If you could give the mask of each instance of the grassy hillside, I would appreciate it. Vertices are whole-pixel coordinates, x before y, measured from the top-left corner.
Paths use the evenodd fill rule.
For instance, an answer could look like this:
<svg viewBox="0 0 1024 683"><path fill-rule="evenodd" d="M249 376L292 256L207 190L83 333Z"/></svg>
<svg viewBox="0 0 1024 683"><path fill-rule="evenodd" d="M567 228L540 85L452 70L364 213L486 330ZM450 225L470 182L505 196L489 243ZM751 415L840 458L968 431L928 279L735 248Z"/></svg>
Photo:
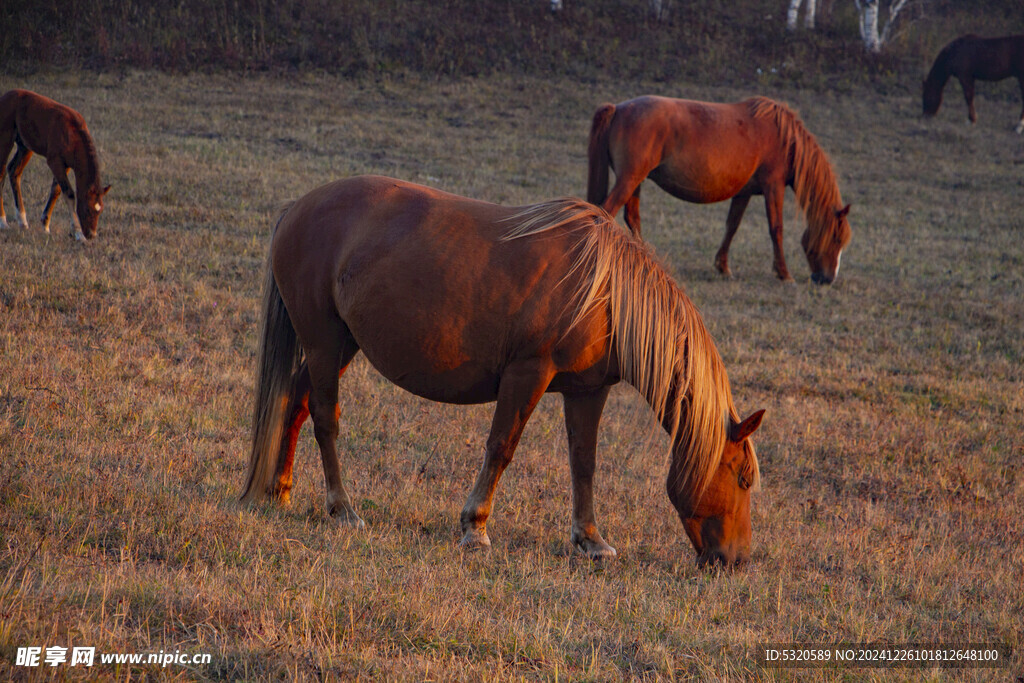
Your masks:
<svg viewBox="0 0 1024 683"><path fill-rule="evenodd" d="M920 121L918 96L850 86L851 92L820 93L765 83L755 88L629 79L586 82L566 77L496 76L485 79L349 79L328 75L173 75L133 70L0 76L0 88L29 87L76 106L90 123L111 189L97 241L82 248L67 238L67 211L59 205L49 238L36 223L49 183L43 163L32 160L24 184L33 229L0 232L0 609L0 677L41 678L44 672L12 666L18 646L93 646L100 652L210 653L212 665L93 668L89 675L167 679L530 680L793 680L796 672L758 669L755 645L772 641L1006 642L1020 652L1024 575L1024 375L1024 254L1020 248L1023 142L1009 131L1020 108L1005 90L983 87L974 128L953 95L935 121ZM721 281L711 267L727 208L681 204L651 185L642 198L645 234L700 308L724 358L741 412L769 411L756 440L765 487L753 500L754 548L751 566L733 574L701 571L664 492L665 444L632 390L616 388L603 421L596 487L599 522L620 558L598 566L568 550L568 471L560 402L548 396L531 422L497 495L490 553L460 554L457 516L480 462L491 406L453 407L424 402L393 388L360 357L342 381L342 449L349 484L368 529L337 529L325 515L319 458L307 426L298 453L292 509L237 506L245 471L260 280L269 226L282 205L326 180L364 171L387 174L510 205L583 192L586 131L594 105L645 91L727 101L760 91L795 105L835 163L854 232L837 284L812 287L799 246L800 221L787 194L787 254L796 285L773 279L763 210L755 200L732 248L733 281ZM991 680L990 670L901 670L897 675L929 680ZM802 671L799 680L882 679L881 669ZM1001 679L1024 675L1019 653Z"/></svg>
<svg viewBox="0 0 1024 683"><path fill-rule="evenodd" d="M866 57L858 40L857 19L852 1L820 0L819 31L790 35L784 30L786 0L675 1L666 21L657 21L649 13L646 0L566 0L564 11L553 16L545 0L468 1L398 0L288 0L280 3L263 0L178 0L68 0L64 2L11 2L0 6L0 63L25 71L44 65L113 69L128 67L177 71L316 69L349 76L418 74L456 76L498 74L562 75L593 80L620 78L715 84L744 84L764 78L784 84L833 89L869 79L891 84L898 73L913 72L915 78L942 45L963 32L998 34L1024 31L1018 0L982 0L966 3L949 0L913 0L904 11L892 42L881 57Z"/></svg>

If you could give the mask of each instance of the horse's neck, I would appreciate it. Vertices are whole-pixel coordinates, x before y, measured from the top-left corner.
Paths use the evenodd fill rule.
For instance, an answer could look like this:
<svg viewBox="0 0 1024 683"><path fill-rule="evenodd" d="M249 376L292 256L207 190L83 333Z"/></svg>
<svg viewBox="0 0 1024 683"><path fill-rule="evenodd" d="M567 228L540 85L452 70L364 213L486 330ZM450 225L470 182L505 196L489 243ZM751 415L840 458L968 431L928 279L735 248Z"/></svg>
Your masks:
<svg viewBox="0 0 1024 683"><path fill-rule="evenodd" d="M80 129L75 139L71 169L75 175L76 192L80 192L85 189L91 187L98 188L100 182L98 164L95 155L95 149L91 139L86 131Z"/></svg>
<svg viewBox="0 0 1024 683"><path fill-rule="evenodd" d="M929 72L925 80L925 87L928 89L941 91L953 74L949 65L950 58L949 53L944 51L937 58Z"/></svg>

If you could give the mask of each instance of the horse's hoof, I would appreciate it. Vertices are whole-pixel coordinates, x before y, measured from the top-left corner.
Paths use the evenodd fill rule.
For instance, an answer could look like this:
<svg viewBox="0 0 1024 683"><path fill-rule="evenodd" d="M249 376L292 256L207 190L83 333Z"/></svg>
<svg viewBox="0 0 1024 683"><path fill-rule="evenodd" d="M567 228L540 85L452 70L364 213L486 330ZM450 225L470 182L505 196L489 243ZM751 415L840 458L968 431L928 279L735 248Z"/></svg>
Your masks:
<svg viewBox="0 0 1024 683"><path fill-rule="evenodd" d="M573 540L573 545L575 549L591 560L607 560L615 558L617 555L616 549L608 544L601 538L595 539L578 538Z"/></svg>
<svg viewBox="0 0 1024 683"><path fill-rule="evenodd" d="M345 526L357 529L363 529L366 525L364 521L352 510L341 510L330 514L332 518L339 526Z"/></svg>
<svg viewBox="0 0 1024 683"><path fill-rule="evenodd" d="M491 546L491 542L485 530L469 529L464 535L459 544L460 549L465 550L488 550Z"/></svg>

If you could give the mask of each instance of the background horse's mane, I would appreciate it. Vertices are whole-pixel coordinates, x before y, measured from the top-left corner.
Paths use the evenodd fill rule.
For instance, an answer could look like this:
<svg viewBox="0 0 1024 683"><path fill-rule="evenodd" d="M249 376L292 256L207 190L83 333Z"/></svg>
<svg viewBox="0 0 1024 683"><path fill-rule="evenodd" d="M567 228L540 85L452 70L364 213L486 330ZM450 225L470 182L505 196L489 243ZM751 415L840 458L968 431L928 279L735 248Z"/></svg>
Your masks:
<svg viewBox="0 0 1024 683"><path fill-rule="evenodd" d="M606 211L578 199L558 199L525 208L510 219L518 223L505 235L508 240L535 235L561 227L579 234L577 254L570 273L580 272L583 276L572 300L575 307L574 323L583 319L593 306L608 305L611 320L612 338L623 379L635 387L651 405L661 423L670 425L672 449L678 480L669 484L695 502L709 483L719 464L730 420L738 421L725 368L694 304L660 264L647 244L622 229ZM756 456L751 448L749 453L754 485L760 480Z"/></svg>
<svg viewBox="0 0 1024 683"><path fill-rule="evenodd" d="M81 170L89 177L78 180L76 170L76 183L90 181L97 187L100 183L98 160L98 155L95 144L85 125L84 120L73 118L69 122L70 126L81 141L84 155L85 168Z"/></svg>
<svg viewBox="0 0 1024 683"><path fill-rule="evenodd" d="M828 157L794 111L785 105L764 97L753 97L751 101L751 115L756 118L769 118L777 125L781 146L791 148L794 192L807 221L809 246L820 247L829 239L840 239L838 233L841 223L834 214L842 205L838 184Z"/></svg>

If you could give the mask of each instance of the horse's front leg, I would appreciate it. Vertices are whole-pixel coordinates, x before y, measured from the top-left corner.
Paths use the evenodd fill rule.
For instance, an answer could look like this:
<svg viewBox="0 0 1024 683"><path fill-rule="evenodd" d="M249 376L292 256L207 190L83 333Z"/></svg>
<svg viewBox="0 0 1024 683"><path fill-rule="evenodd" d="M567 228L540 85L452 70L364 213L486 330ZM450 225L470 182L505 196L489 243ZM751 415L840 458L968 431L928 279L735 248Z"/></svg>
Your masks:
<svg viewBox="0 0 1024 683"><path fill-rule="evenodd" d="M85 238L77 212L75 193L69 182L67 177L68 169L59 159L47 160L47 161L57 183L65 198L71 217L72 230L71 234L78 242L84 242Z"/></svg>
<svg viewBox="0 0 1024 683"><path fill-rule="evenodd" d="M617 551L603 539L597 528L593 500L593 478L595 467L598 425L610 388L603 387L594 393L584 394L564 395L564 410L569 452L569 458L572 483L572 511L571 542L574 547L588 557L595 559L614 558Z"/></svg>
<svg viewBox="0 0 1024 683"><path fill-rule="evenodd" d="M773 268L778 278L785 282L793 281L785 261L783 246L783 202L785 185L781 182L777 183L764 184L764 195L770 235L774 252L774 261Z"/></svg>
<svg viewBox="0 0 1024 683"><path fill-rule="evenodd" d="M52 182L49 196L41 217L41 220L44 232L50 233L50 222L54 206L61 193L61 189L60 185L55 178Z"/></svg>
<svg viewBox="0 0 1024 683"><path fill-rule="evenodd" d="M1015 129L1015 132L1019 135L1024 133L1024 76L1018 78L1019 87L1021 91L1022 101L1022 110L1020 120L1018 124Z"/></svg>
<svg viewBox="0 0 1024 683"><path fill-rule="evenodd" d="M969 120L972 124L976 123L977 119L974 103L975 87L975 81L971 78L959 78L966 103L968 107L968 112Z"/></svg>
<svg viewBox="0 0 1024 683"><path fill-rule="evenodd" d="M493 508L493 499L499 478L511 461L525 425L555 373L549 359L532 359L514 363L506 369L500 380L497 402L486 447L484 461L473 488L462 511L460 519L463 537L459 545L465 548L486 548L491 545L486 529L486 524Z"/></svg>

